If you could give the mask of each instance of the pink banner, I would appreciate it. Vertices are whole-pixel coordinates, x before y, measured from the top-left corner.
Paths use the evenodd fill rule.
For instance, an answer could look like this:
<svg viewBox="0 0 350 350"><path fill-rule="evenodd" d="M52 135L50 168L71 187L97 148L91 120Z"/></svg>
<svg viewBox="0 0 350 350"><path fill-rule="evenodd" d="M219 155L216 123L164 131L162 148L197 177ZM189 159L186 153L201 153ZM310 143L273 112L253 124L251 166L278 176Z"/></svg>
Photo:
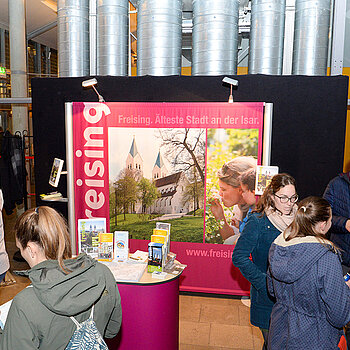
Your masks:
<svg viewBox="0 0 350 350"><path fill-rule="evenodd" d="M172 228L171 251L177 254L177 259L188 266L182 275L180 290L214 293L248 295L249 284L232 264L231 257L234 246L227 244L211 244L223 241L210 233L209 225L205 221L206 192L215 176L217 164L240 154L241 144L236 145L238 138L245 136L253 146L253 156L260 162L262 146L263 112L264 103L73 103L73 134L75 205L76 228L78 219L93 218L107 218L107 231L128 230L131 236L130 245L130 252L140 249L146 250L156 221L169 222ZM143 186L154 186L158 194L151 200L141 196ZM133 200L123 202L122 185L129 186L125 193L129 195L138 189ZM194 183L200 187L197 197L192 199L186 197ZM133 178L128 182L124 181L132 169ZM249 152L250 146L245 146L245 152ZM187 162L192 164L186 168ZM239 130L238 136L234 133Z"/></svg>

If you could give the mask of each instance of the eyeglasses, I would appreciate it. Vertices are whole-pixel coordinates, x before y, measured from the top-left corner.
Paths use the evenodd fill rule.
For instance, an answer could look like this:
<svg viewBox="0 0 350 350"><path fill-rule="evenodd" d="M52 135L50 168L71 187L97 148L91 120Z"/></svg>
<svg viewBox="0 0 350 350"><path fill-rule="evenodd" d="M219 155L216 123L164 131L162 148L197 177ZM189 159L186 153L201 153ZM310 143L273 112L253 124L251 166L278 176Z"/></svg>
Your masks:
<svg viewBox="0 0 350 350"><path fill-rule="evenodd" d="M278 199L279 197L280 202L283 203L287 203L289 200L292 204L293 203L297 202L298 198L298 195L296 194L290 197L286 196L279 196L276 194L273 195L277 197Z"/></svg>

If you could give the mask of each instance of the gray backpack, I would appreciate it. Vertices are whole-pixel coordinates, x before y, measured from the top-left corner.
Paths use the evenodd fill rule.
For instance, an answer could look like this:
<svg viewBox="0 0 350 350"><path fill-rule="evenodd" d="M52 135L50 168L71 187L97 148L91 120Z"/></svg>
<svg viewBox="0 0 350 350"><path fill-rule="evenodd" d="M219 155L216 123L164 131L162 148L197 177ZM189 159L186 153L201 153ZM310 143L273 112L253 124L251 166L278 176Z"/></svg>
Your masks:
<svg viewBox="0 0 350 350"><path fill-rule="evenodd" d="M94 306L92 306L91 314L87 320L80 323L73 317L70 317L75 324L76 324L77 328L73 334L66 348L64 349L69 350L108 350L107 344L106 344L97 328L95 323L93 317Z"/></svg>

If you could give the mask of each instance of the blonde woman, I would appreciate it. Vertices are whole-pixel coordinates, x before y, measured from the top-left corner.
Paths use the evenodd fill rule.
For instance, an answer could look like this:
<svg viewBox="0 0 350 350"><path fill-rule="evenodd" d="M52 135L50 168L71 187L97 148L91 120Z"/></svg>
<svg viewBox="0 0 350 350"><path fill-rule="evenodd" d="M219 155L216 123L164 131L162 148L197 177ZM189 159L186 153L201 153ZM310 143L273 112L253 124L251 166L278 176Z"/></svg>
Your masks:
<svg viewBox="0 0 350 350"><path fill-rule="evenodd" d="M255 158L242 156L243 157L238 157L224 164L217 174L218 178L219 192L220 199L216 198L211 203L211 211L216 220L220 222L221 226L219 232L225 244L234 244L239 236L239 224L244 218L249 209L249 207L242 196L242 191L240 181L240 176L248 170L256 168L256 162ZM223 205L228 208L233 207L234 217L233 222L227 219L224 212Z"/></svg>
<svg viewBox="0 0 350 350"><path fill-rule="evenodd" d="M15 225L16 244L24 258L30 266L30 270L20 272L31 279L32 285L16 295L11 305L3 333L0 337L0 348L4 350L21 349L40 349L44 350L65 349L77 327L70 317L71 315L80 323L88 319L93 308L93 318L99 331L103 337L111 338L117 335L121 324L121 310L120 297L115 280L108 268L83 253L73 260L70 239L65 221L62 216L50 207L42 206L27 211L19 217Z"/></svg>

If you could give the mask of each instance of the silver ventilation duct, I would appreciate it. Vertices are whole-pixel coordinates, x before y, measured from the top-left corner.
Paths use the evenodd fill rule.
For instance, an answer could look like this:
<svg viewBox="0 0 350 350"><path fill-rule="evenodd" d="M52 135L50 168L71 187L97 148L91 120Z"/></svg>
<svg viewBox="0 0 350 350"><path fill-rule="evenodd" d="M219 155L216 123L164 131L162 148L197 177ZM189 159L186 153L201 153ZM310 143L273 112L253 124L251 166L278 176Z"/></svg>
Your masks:
<svg viewBox="0 0 350 350"><path fill-rule="evenodd" d="M328 46L329 41L330 21L331 4L332 0L320 0L316 1L304 0L296 0L295 9L295 23L294 36L293 53L292 74L299 75L327 75L327 70Z"/></svg>
<svg viewBox="0 0 350 350"><path fill-rule="evenodd" d="M248 69L248 74L265 74L278 75L282 74L283 60L283 46L284 38L285 16L286 0L252 0L251 7L251 20L250 43L250 47Z"/></svg>
<svg viewBox="0 0 350 350"><path fill-rule="evenodd" d="M155 75L159 76L176 75L180 75L181 71L181 57L182 25L182 0L138 0L137 27L137 75Z"/></svg>
<svg viewBox="0 0 350 350"><path fill-rule="evenodd" d="M59 76L62 77L73 77L89 75L89 2L86 0L58 0L57 7L58 44Z"/></svg>
<svg viewBox="0 0 350 350"><path fill-rule="evenodd" d="M128 35L129 29L128 24L129 18L128 14L129 0L99 0L97 6L97 74L100 75L125 76L128 72Z"/></svg>
<svg viewBox="0 0 350 350"><path fill-rule="evenodd" d="M238 29L239 7L239 0L193 0L193 20L192 43L192 75L215 75L236 74L237 70L238 44Z"/></svg>

